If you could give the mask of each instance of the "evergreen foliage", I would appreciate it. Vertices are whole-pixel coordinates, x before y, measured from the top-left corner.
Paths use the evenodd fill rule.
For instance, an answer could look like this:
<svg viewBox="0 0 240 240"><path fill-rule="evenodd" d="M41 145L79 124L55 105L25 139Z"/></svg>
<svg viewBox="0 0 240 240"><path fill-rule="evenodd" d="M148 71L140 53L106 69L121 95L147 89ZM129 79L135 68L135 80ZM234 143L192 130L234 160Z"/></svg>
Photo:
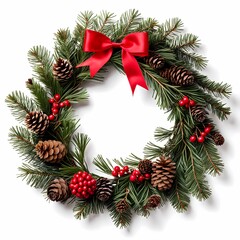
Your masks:
<svg viewBox="0 0 240 240"><path fill-rule="evenodd" d="M223 97L230 98L231 88L228 84L215 82L209 79L199 71L206 67L207 62L205 58L194 51L201 46L197 36L183 32L183 22L177 18L170 19L161 24L155 19L149 18L143 19L138 11L131 10L122 14L119 20L115 21L114 14L104 11L97 15L90 11L79 14L75 29L59 29L55 35L55 45L53 54L42 46L36 46L31 49L28 54L29 61L33 69L33 78L26 84L32 98L19 91L15 91L7 96L6 102L15 118L24 124L26 114L32 111L41 111L49 115L51 109L48 99L59 93L63 99L67 99L72 103L78 103L85 100L89 97L83 83L91 80L88 67L74 68L78 64L86 59L91 55L82 51L85 29L91 29L104 33L113 41L120 42L128 33L143 31L149 32L149 52L160 54L164 59L167 65L183 66L193 73L195 81L194 85L186 87L172 85L168 80L160 76L159 72L144 63L141 57L137 59L148 86L153 92L153 97L160 108L169 114L168 119L174 123L172 129L157 128L154 135L157 142L165 141L164 145L149 142L144 149L145 159L157 160L162 156L169 156L176 163L177 171L175 180L171 189L166 191L160 191L152 186L150 182L136 183L129 181L129 175L112 179L114 190L112 197L105 203L101 202L94 196L88 200L71 197L75 204L74 211L76 218L82 219L91 214L100 214L107 208L115 225L121 227L128 227L134 213L148 217L151 211L145 207L149 197L153 195L161 196L161 207L168 200L177 211L182 212L187 210L192 196L200 200L206 200L211 193L205 174L218 175L222 173L224 164L212 139L206 136L206 141L201 144L189 142L189 138L194 132L210 124L216 131L216 126L210 117L200 124L194 120L189 109L178 106L178 101L185 95L207 109L212 115L216 115L221 121L227 119L231 109L222 102ZM11 127L9 135L9 140L23 160L19 176L24 179L30 186L46 190L50 182L57 177L62 177L69 182L75 173L82 171L90 172L87 163L93 161L85 154L90 138L85 134L76 132L79 126L79 121L74 118L74 111L72 107L62 109L56 120L52 121L44 136L38 136L23 126ZM59 140L67 147L67 154L64 160L57 164L48 164L41 161L35 151L35 146L39 140ZM132 154L126 159L119 159L109 160L100 155L94 158L93 163L100 172L110 175L115 165L127 166L131 169L136 169L141 158ZM67 59L72 65L74 69L73 75L67 81L61 82L55 79L52 72L53 65L58 58ZM117 48L107 65L112 64L118 71L123 72L121 53ZM122 212L117 211L116 204L123 199L130 206ZM103 67L93 80L103 80L102 73L107 70ZM96 174L92 175L96 178L100 177Z"/></svg>

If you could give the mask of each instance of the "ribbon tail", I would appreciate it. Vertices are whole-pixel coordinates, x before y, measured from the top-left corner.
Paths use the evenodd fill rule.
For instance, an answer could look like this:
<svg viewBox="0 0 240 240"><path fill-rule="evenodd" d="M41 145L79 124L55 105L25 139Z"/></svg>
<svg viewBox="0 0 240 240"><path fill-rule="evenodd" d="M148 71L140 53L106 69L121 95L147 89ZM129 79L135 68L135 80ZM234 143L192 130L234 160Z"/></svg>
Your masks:
<svg viewBox="0 0 240 240"><path fill-rule="evenodd" d="M148 90L144 77L137 61L133 55L132 55L128 52L124 50L122 50L122 61L123 67L128 79L132 92L133 95L135 90L135 89L137 85L138 85Z"/></svg>
<svg viewBox="0 0 240 240"><path fill-rule="evenodd" d="M90 58L83 62L77 65L76 68L87 66L89 66L90 74L91 77L94 77L99 70L108 62L112 54L112 49L107 49L107 50L93 54Z"/></svg>

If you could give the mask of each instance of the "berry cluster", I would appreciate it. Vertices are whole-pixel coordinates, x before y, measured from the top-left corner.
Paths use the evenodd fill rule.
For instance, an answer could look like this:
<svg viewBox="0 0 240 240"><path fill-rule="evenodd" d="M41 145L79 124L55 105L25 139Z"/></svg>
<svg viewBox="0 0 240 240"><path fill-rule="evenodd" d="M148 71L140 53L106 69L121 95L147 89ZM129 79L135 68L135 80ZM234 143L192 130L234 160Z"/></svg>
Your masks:
<svg viewBox="0 0 240 240"><path fill-rule="evenodd" d="M193 143L194 142L197 140L199 143L203 143L205 141L205 137L211 132L212 127L209 125L205 127L203 131L199 131L199 135L197 137L197 134L192 135L189 140Z"/></svg>
<svg viewBox="0 0 240 240"><path fill-rule="evenodd" d="M49 103L53 104L52 105L51 112L53 113L49 115L48 118L51 121L53 121L58 113L60 108L69 107L71 106L71 103L67 99L61 102L60 101L61 97L58 93L54 95L54 97L49 99Z"/></svg>
<svg viewBox="0 0 240 240"><path fill-rule="evenodd" d="M129 168L128 166L124 166L122 169L118 166L115 166L112 172L112 176L116 177L120 177L124 176L124 175L129 173Z"/></svg>
<svg viewBox="0 0 240 240"><path fill-rule="evenodd" d="M96 189L96 181L92 176L92 175L86 172L79 171L78 173L74 174L73 178L71 179L69 187L71 191L72 194L79 198L87 199L94 194L94 193Z"/></svg>
<svg viewBox="0 0 240 240"><path fill-rule="evenodd" d="M133 182L144 182L142 181L150 179L151 175L152 174L146 173L144 175L139 172L141 171L134 169L136 170L133 170L129 178L130 181Z"/></svg>
<svg viewBox="0 0 240 240"><path fill-rule="evenodd" d="M121 177L125 175L130 174L129 180L132 182L144 182L142 181L150 179L151 175L152 174L147 173L143 174L141 174L139 170L135 169L136 170L130 170L128 166L123 166L121 169L119 166L115 166L112 172L112 176L117 177Z"/></svg>
<svg viewBox="0 0 240 240"><path fill-rule="evenodd" d="M187 108L192 107L196 105L196 102L193 100L189 99L189 97L187 96L183 96L183 97L179 102L179 106L181 107L185 106Z"/></svg>

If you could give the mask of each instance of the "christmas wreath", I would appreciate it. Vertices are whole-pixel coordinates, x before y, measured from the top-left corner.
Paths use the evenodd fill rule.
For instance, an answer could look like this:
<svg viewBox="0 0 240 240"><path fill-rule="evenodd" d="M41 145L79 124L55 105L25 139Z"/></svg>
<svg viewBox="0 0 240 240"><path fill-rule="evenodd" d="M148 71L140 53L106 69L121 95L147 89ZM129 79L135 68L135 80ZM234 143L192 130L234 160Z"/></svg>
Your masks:
<svg viewBox="0 0 240 240"><path fill-rule="evenodd" d="M223 164L216 146L224 144L224 139L213 120L215 115L221 120L226 120L231 110L223 103L221 97L230 97L231 87L227 84L214 82L200 72L206 67L206 59L194 51L200 46L198 36L183 32L183 24L180 19L174 18L161 23L152 18L143 19L137 10L131 10L122 14L116 22L114 14L103 11L98 16L89 11L80 14L74 30L60 29L55 35L55 45L53 55L44 46L34 46L27 54L34 73L32 78L28 79L26 86L30 91L32 98L20 91L15 91L7 96L6 101L12 113L24 126L11 127L8 139L24 160L19 174L30 186L41 189L50 200L74 205L73 210L77 219L85 218L90 214L98 214L107 208L113 221L116 226L125 227L129 225L134 212L145 217L150 215L150 211L164 205L168 200L179 213L188 209L191 195L200 200L207 199L211 193L205 174L218 175L223 171ZM87 163L93 159L86 159L85 150L90 140L86 134L76 132L79 126L79 121L75 119L73 105L89 98L84 83L93 80L103 80L104 73L109 65L126 74L133 94L137 85L146 89L151 88L159 108L168 111L168 118L174 125L171 129L157 128L155 132L156 141L167 141L163 146L149 142L144 149L144 157L138 157L132 153L127 159L115 159L111 161L99 155L93 161L97 169L104 173L104 177L89 171Z"/></svg>

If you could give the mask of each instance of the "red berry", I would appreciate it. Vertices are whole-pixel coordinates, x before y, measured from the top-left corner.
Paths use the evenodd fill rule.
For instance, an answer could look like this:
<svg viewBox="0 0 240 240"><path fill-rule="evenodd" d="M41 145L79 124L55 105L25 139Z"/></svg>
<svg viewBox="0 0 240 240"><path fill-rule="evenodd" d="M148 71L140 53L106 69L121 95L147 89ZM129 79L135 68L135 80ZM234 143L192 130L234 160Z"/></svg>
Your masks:
<svg viewBox="0 0 240 240"><path fill-rule="evenodd" d="M83 186L82 190L85 191L87 191L88 187L87 189L87 186Z"/></svg>
<svg viewBox="0 0 240 240"><path fill-rule="evenodd" d="M197 139L195 135L192 135L189 140L191 141L189 142L193 142L192 143L196 141L196 139Z"/></svg>
<svg viewBox="0 0 240 240"><path fill-rule="evenodd" d="M194 100L190 100L189 103L190 106L192 107L196 105L196 102Z"/></svg>
<svg viewBox="0 0 240 240"><path fill-rule="evenodd" d="M184 105L189 104L189 98L186 96L185 95L182 99L182 100L184 103Z"/></svg>
<svg viewBox="0 0 240 240"><path fill-rule="evenodd" d="M74 184L71 183L69 186L70 189L73 189L74 188Z"/></svg>
<svg viewBox="0 0 240 240"><path fill-rule="evenodd" d="M124 170L120 170L119 173L120 176L124 176L125 173Z"/></svg>
<svg viewBox="0 0 240 240"><path fill-rule="evenodd" d="M91 181L92 186L96 186L96 181L97 180L93 179Z"/></svg>
<svg viewBox="0 0 240 240"><path fill-rule="evenodd" d="M87 177L88 173L87 172L83 172L82 174L82 178L85 179Z"/></svg>
<svg viewBox="0 0 240 240"><path fill-rule="evenodd" d="M144 175L145 179L150 179L151 175L152 174L146 173Z"/></svg>
<svg viewBox="0 0 240 240"><path fill-rule="evenodd" d="M92 180L92 176L90 175L89 174L86 178L87 182L88 181Z"/></svg>
<svg viewBox="0 0 240 240"><path fill-rule="evenodd" d="M55 100L58 101L59 101L61 97L60 94L55 94L54 97Z"/></svg>
<svg viewBox="0 0 240 240"><path fill-rule="evenodd" d="M48 116L48 119L51 121L53 121L55 118L56 117L52 114Z"/></svg>
<svg viewBox="0 0 240 240"><path fill-rule="evenodd" d="M89 181L84 180L83 183L84 186L87 186L88 182Z"/></svg>
<svg viewBox="0 0 240 240"><path fill-rule="evenodd" d="M204 132L202 132L200 133L202 137L206 137L207 134Z"/></svg>
<svg viewBox="0 0 240 240"><path fill-rule="evenodd" d="M182 107L185 105L184 101L182 100L179 101L179 106Z"/></svg>
<svg viewBox="0 0 240 240"><path fill-rule="evenodd" d="M51 111L52 109L52 113L56 115L56 113L57 115L59 111L58 108L52 108Z"/></svg>
<svg viewBox="0 0 240 240"><path fill-rule="evenodd" d="M127 172L128 174L129 168L128 166L124 166L123 169L123 170L126 174Z"/></svg>
<svg viewBox="0 0 240 240"><path fill-rule="evenodd" d="M197 137L199 138L197 139L199 143L203 143L205 140L206 139L202 136L199 136L201 137Z"/></svg>
<svg viewBox="0 0 240 240"><path fill-rule="evenodd" d="M144 181L144 179L145 179L143 175L140 175L137 180L140 182Z"/></svg>
<svg viewBox="0 0 240 240"><path fill-rule="evenodd" d="M54 102L52 106L54 107L52 108L59 108L59 104L55 102Z"/></svg>
<svg viewBox="0 0 240 240"><path fill-rule="evenodd" d="M73 193L74 195L77 193L76 189L73 189L72 191L72 195Z"/></svg>
<svg viewBox="0 0 240 240"><path fill-rule="evenodd" d="M70 101L69 100L65 100L64 102L65 106L70 107L71 105Z"/></svg>
<svg viewBox="0 0 240 240"><path fill-rule="evenodd" d="M186 106L184 107L189 108L190 105L188 103L184 105Z"/></svg>
<svg viewBox="0 0 240 240"><path fill-rule="evenodd" d="M207 135L208 134L211 132L211 127L205 127L204 131Z"/></svg>
<svg viewBox="0 0 240 240"><path fill-rule="evenodd" d="M59 105L60 108L64 108L65 107L65 103L64 102L60 102Z"/></svg>
<svg viewBox="0 0 240 240"><path fill-rule="evenodd" d="M78 190L78 193L81 193L83 190L83 188L79 187L81 188L78 188L77 192Z"/></svg>
<svg viewBox="0 0 240 240"><path fill-rule="evenodd" d="M92 185L91 181L88 181L87 186L91 187Z"/></svg>
<svg viewBox="0 0 240 240"><path fill-rule="evenodd" d="M130 175L129 179L131 182L135 182L137 178L136 175L132 175L134 174Z"/></svg>
<svg viewBox="0 0 240 240"><path fill-rule="evenodd" d="M137 178L140 174L140 171L138 170L134 170L132 173L133 176L134 174Z"/></svg>
<svg viewBox="0 0 240 240"><path fill-rule="evenodd" d="M82 198L82 195L79 193L74 194L79 198Z"/></svg>
<svg viewBox="0 0 240 240"><path fill-rule="evenodd" d="M50 101L48 102L52 104L55 103L55 99L53 98L51 98L47 101Z"/></svg>
<svg viewBox="0 0 240 240"><path fill-rule="evenodd" d="M114 169L117 173L118 172L120 171L120 167L119 166L115 166Z"/></svg>
<svg viewBox="0 0 240 240"><path fill-rule="evenodd" d="M112 176L117 177L118 175L118 171L117 173L114 169L112 172Z"/></svg>

